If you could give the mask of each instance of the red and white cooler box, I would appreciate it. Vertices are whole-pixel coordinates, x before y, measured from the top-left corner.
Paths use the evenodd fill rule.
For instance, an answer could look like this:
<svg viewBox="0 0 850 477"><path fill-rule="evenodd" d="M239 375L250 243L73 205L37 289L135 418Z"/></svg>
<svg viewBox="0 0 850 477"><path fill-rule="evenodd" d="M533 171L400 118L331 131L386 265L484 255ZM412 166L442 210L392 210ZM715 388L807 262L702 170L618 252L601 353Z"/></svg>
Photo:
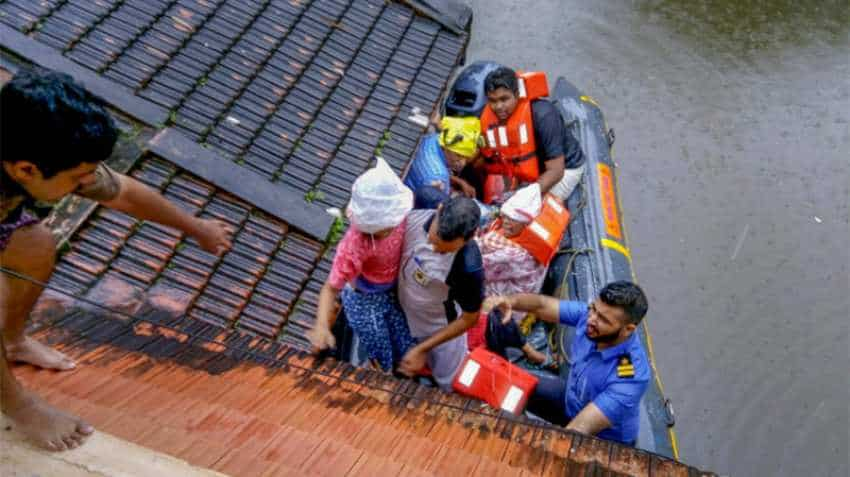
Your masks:
<svg viewBox="0 0 850 477"><path fill-rule="evenodd" d="M454 380L453 385L454 390L461 394L480 399L496 409L500 409L518 415L523 411L529 397L536 387L538 379L533 375L483 347L479 347L469 353Z"/></svg>

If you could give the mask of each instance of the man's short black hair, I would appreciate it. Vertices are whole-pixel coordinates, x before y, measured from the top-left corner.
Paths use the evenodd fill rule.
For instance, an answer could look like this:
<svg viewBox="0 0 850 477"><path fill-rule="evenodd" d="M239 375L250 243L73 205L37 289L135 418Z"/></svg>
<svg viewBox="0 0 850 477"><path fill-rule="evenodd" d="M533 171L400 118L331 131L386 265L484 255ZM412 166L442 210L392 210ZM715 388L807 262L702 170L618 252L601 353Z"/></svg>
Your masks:
<svg viewBox="0 0 850 477"><path fill-rule="evenodd" d="M518 95L518 84L516 72L512 69L507 67L499 67L487 75L484 82L484 90L486 95L500 88L508 88L514 95Z"/></svg>
<svg viewBox="0 0 850 477"><path fill-rule="evenodd" d="M45 180L65 170L72 169L83 163L97 163L107 158L111 153L118 136L118 130L102 102L89 93L69 75L42 69L29 69L18 72L0 91L0 157L3 161L14 162L25 160L37 166Z"/></svg>
<svg viewBox="0 0 850 477"><path fill-rule="evenodd" d="M647 299L642 289L637 285L629 281L616 281L608 284L600 291L599 297L601 301L609 305L618 307L623 309L632 324L639 324L648 311L648 304Z"/></svg>
<svg viewBox="0 0 850 477"><path fill-rule="evenodd" d="M480 210L477 204L472 199L465 197L455 197L442 204L442 207L438 214L438 223L437 234L440 239L446 241L451 241L461 237L465 240L469 240L473 236L479 225L480 217Z"/></svg>

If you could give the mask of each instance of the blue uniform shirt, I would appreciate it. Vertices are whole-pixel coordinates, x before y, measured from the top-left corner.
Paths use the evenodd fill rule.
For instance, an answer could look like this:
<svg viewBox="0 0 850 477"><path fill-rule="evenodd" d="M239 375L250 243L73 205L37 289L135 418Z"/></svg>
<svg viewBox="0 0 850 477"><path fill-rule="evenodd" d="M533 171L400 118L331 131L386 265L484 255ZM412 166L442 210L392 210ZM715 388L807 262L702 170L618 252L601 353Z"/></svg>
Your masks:
<svg viewBox="0 0 850 477"><path fill-rule="evenodd" d="M627 340L613 347L598 351L595 343L586 336L588 313L588 304L574 301L561 301L559 309L559 319L562 324L576 327L576 333L571 349L572 364L566 390L566 412L571 420L589 403L593 402L611 422L611 426L598 434L599 438L631 444L637 440L639 421L639 404L650 378L650 367L637 333L633 333ZM626 363L633 365L633 371Z"/></svg>

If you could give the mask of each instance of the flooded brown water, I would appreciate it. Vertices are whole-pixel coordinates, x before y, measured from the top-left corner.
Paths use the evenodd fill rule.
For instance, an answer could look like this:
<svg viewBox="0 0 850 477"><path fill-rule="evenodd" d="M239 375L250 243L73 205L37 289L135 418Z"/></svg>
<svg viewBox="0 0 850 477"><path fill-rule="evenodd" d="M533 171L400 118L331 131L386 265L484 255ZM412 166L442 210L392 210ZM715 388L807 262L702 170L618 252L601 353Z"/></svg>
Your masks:
<svg viewBox="0 0 850 477"><path fill-rule="evenodd" d="M850 148L850 2L773 0L540 1L470 0L475 15L468 60L489 59L566 78L597 99L616 133L615 158L621 167L621 190L637 276L652 299L649 324L666 393L673 401L678 415L677 433L683 460L696 466L738 476L848 475L848 295L848 193Z"/></svg>

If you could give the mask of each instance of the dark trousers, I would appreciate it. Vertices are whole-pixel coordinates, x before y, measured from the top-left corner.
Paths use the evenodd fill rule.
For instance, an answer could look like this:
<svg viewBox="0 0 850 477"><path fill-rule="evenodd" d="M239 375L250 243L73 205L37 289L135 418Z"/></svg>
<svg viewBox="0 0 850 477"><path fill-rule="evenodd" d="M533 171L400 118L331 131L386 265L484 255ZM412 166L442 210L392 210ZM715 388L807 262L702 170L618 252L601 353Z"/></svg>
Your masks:
<svg viewBox="0 0 850 477"><path fill-rule="evenodd" d="M566 383L565 379L553 375L538 373L534 373L538 378L538 384L533 393L529 398L526 408L527 411L543 419L557 425L566 426L573 419L566 413ZM622 444L634 447L637 443L633 441L631 442L621 442Z"/></svg>
<svg viewBox="0 0 850 477"><path fill-rule="evenodd" d="M538 379L538 383L533 394L529 398L526 410L541 418L558 425L565 426L570 420L565 411L565 405L566 381L558 376L545 372L532 372ZM517 324L512 319L506 324L502 324L502 315L499 310L493 310L488 317L488 324L485 334L488 349L502 356L507 358L506 348L510 347L517 348L522 348L526 342L525 338L521 333Z"/></svg>
<svg viewBox="0 0 850 477"><path fill-rule="evenodd" d="M526 411L554 424L562 426L566 426L571 420L566 411L566 380L560 377L546 373L534 373L538 380L537 386L527 402Z"/></svg>

